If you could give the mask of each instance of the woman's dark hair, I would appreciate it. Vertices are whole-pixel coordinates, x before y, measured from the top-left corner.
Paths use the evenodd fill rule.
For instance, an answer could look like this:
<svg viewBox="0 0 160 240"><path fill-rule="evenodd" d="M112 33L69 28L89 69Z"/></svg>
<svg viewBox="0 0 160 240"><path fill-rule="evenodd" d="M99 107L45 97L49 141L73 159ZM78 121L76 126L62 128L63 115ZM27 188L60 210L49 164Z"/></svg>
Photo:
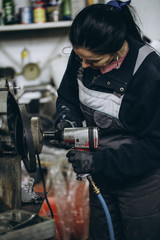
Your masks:
<svg viewBox="0 0 160 240"><path fill-rule="evenodd" d="M93 4L83 9L75 18L72 24L70 31L70 41L74 47L83 47L89 50L99 54L114 53L119 50L122 46L127 37L127 36L131 36L136 39L142 41L141 34L139 27L135 24L135 15L136 17L135 11L133 7L127 5L123 6L120 10L115 7L104 4Z"/></svg>

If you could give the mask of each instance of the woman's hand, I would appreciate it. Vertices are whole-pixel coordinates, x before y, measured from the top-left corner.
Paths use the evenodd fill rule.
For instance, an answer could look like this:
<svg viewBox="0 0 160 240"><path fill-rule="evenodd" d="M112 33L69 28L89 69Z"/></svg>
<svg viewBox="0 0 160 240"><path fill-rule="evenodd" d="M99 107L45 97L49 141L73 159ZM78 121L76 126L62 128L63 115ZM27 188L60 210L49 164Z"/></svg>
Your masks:
<svg viewBox="0 0 160 240"><path fill-rule="evenodd" d="M93 163L93 156L91 152L87 151L72 150L68 152L66 156L68 159L68 161L70 164L71 162L75 173L81 174L88 173L92 173L94 172Z"/></svg>

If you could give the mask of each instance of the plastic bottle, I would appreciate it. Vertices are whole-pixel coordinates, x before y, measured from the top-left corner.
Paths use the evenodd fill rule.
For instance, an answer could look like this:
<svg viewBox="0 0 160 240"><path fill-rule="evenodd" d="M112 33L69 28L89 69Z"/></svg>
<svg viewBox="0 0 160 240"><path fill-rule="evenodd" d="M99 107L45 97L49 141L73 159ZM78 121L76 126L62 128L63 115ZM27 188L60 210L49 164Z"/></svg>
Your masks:
<svg viewBox="0 0 160 240"><path fill-rule="evenodd" d="M3 19L3 24L6 25L15 24L15 8L13 0L3 0L2 3Z"/></svg>
<svg viewBox="0 0 160 240"><path fill-rule="evenodd" d="M63 0L62 3L62 20L71 20L72 16L71 18L72 15L71 6L71 0Z"/></svg>
<svg viewBox="0 0 160 240"><path fill-rule="evenodd" d="M27 64L30 62L30 51L26 48L24 48L21 53L22 67L22 68Z"/></svg>

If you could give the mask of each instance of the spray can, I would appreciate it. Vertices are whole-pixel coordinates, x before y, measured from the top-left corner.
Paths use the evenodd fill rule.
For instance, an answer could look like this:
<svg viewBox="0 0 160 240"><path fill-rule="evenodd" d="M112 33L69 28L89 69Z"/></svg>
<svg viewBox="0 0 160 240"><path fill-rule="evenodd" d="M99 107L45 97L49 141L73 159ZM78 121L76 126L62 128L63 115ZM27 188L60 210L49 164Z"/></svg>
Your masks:
<svg viewBox="0 0 160 240"><path fill-rule="evenodd" d="M24 8L20 8L20 23L23 24L28 24L33 23L33 8L31 7L22 7Z"/></svg>

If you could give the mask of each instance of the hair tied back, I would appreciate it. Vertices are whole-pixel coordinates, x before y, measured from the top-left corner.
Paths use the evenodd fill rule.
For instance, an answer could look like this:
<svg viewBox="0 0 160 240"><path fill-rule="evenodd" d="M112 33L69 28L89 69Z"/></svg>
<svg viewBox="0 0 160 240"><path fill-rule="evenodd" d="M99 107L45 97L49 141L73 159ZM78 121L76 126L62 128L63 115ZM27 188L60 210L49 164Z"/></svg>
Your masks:
<svg viewBox="0 0 160 240"><path fill-rule="evenodd" d="M120 11L123 6L128 5L131 3L131 0L124 2L117 1L113 0L114 1L110 1L107 3L105 4L108 5L115 7Z"/></svg>

